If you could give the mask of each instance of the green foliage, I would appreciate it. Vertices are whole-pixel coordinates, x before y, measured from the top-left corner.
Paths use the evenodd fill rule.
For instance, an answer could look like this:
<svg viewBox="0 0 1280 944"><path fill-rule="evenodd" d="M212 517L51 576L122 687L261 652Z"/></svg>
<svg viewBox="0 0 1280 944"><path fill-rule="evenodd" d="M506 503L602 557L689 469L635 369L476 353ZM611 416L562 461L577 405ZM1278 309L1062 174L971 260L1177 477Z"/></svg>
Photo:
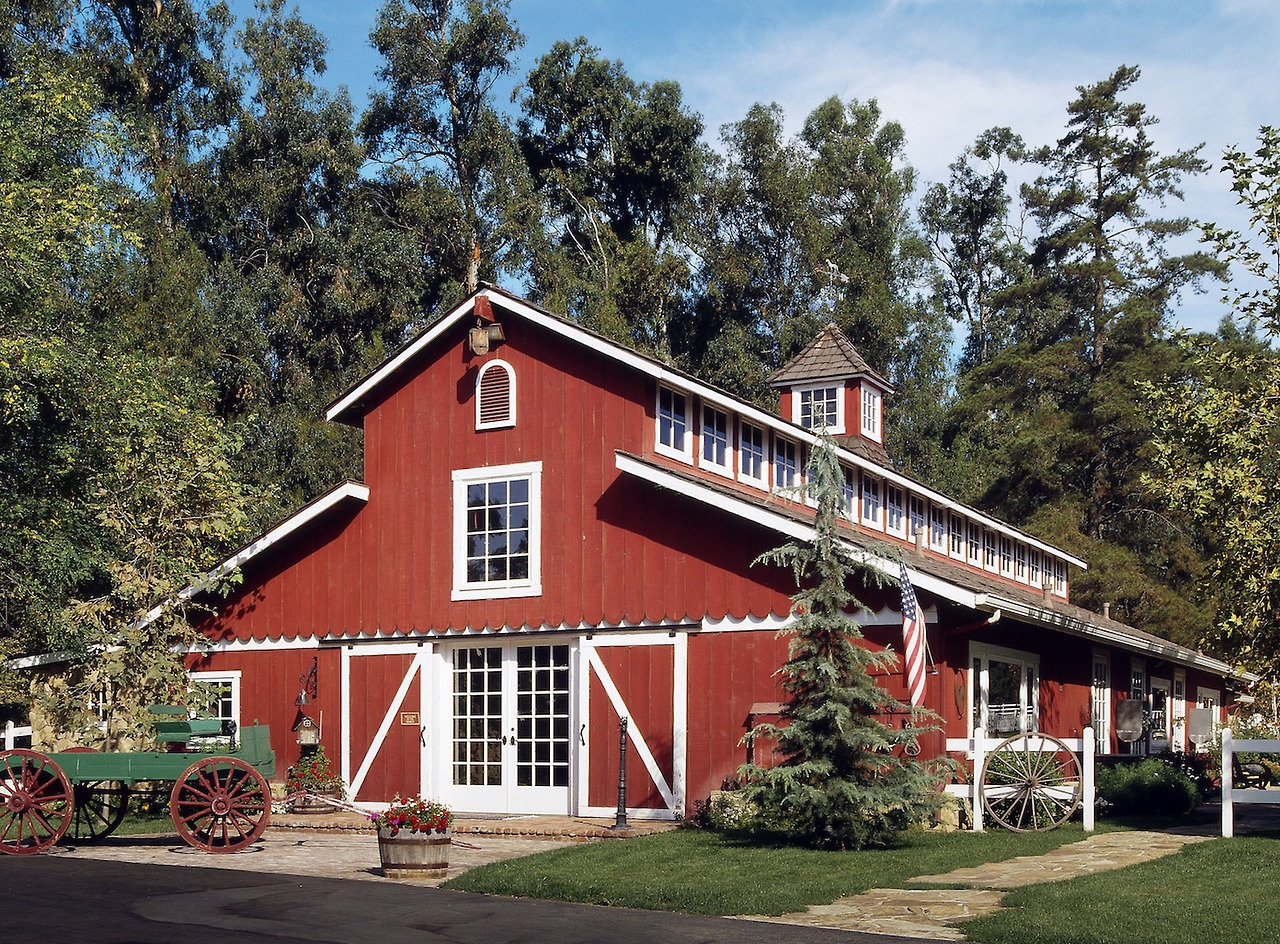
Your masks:
<svg viewBox="0 0 1280 944"><path fill-rule="evenodd" d="M817 507L814 540L807 544L789 543L761 556L760 561L790 568L799 588L792 600L793 626L783 632L792 636L788 659L779 671L787 698L779 724L759 724L744 738L749 744L766 738L775 742L782 759L775 767L751 763L740 768L744 801L758 811L760 828L793 841L824 848L854 849L888 844L895 833L925 819L938 807L938 773L904 755L928 720L926 711L911 711L915 726L896 729L880 720L886 713L909 711L873 680L872 671L886 669L899 659L890 649L875 651L858 643L863 637L851 613L862 609L848 587L861 574L876 580L876 572L855 562L839 534L838 517L843 501L844 478L831 441L823 439L812 455L805 488Z"/></svg>
<svg viewBox="0 0 1280 944"><path fill-rule="evenodd" d="M1145 385L1155 424L1155 464L1145 481L1158 497L1212 538L1207 577L1220 591L1222 603L1217 620L1203 641L1272 680L1280 673L1280 430L1280 359L1272 346L1254 337L1259 327L1271 338L1280 332L1280 272L1274 258L1280 243L1280 130L1264 126L1255 152L1228 151L1223 170L1232 177L1233 188L1249 211L1253 231L1246 235L1215 226L1205 227L1204 237L1235 270L1235 279L1225 294L1243 329L1231 327L1216 338L1181 337L1180 344L1188 359L1188 370Z"/></svg>
<svg viewBox="0 0 1280 944"><path fill-rule="evenodd" d="M1188 813L1200 804L1201 796L1194 780L1177 767L1158 758L1146 758L1136 763L1120 763L1110 767L1100 767L1097 772L1097 793L1100 808L1109 816L1160 815L1178 816Z"/></svg>

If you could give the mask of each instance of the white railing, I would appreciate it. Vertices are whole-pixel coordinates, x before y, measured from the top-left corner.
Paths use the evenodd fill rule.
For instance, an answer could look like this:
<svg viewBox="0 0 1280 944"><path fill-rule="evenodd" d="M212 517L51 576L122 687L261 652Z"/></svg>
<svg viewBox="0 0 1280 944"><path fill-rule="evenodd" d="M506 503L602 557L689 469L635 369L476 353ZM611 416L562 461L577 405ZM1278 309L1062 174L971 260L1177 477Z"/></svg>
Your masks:
<svg viewBox="0 0 1280 944"><path fill-rule="evenodd" d="M1260 739L1234 739L1230 730L1225 728L1222 732L1222 770L1221 779L1222 801L1222 837L1229 838L1234 835L1234 804L1280 804L1280 791L1260 789L1238 789L1234 787L1234 754L1241 752L1266 753L1280 753L1280 740Z"/></svg>
<svg viewBox="0 0 1280 944"><path fill-rule="evenodd" d="M17 726L11 721L4 723L3 738L0 742L3 750L11 750L20 746L31 747L32 726ZM18 744L19 739L26 742L22 745Z"/></svg>

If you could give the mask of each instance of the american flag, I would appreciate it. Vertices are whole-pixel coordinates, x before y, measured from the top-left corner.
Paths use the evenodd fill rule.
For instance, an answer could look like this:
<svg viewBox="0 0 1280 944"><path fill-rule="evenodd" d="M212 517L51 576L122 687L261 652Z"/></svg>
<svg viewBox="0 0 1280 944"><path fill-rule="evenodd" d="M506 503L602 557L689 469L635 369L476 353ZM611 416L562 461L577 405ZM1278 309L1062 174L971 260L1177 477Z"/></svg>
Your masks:
<svg viewBox="0 0 1280 944"><path fill-rule="evenodd" d="M926 631L925 618L908 575L906 564L901 562L901 603L906 673L911 704L915 706L923 706L925 697L925 669Z"/></svg>

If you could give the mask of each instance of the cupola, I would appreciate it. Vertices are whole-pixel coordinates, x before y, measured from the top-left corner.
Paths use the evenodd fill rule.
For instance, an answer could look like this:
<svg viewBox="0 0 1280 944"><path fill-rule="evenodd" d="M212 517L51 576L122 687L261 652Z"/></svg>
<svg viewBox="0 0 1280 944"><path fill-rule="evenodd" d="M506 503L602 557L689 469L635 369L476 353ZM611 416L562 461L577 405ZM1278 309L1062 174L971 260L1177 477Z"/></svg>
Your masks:
<svg viewBox="0 0 1280 944"><path fill-rule="evenodd" d="M780 413L785 418L815 432L825 430L847 447L865 446L864 450L883 457L883 400L893 392L893 386L871 368L836 324L827 324L805 348L769 378L769 384L780 393Z"/></svg>

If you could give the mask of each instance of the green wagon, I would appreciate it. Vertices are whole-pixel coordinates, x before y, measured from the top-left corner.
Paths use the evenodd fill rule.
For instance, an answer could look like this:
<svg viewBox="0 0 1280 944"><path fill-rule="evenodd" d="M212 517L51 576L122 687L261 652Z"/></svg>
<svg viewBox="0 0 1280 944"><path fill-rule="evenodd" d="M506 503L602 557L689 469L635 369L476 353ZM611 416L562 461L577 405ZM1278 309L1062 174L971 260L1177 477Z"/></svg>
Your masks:
<svg viewBox="0 0 1280 944"><path fill-rule="evenodd" d="M260 837L270 821L271 796L268 780L276 772L268 725L255 725L225 732L221 720L186 718L187 709L159 705L151 709L156 716L157 741L168 746L168 750L106 753L85 748L49 754L23 749L0 752L0 853L22 855L40 853L67 836L80 842L93 842L109 836L120 824L134 795L167 795L174 828L189 845L210 853L229 853L243 849ZM210 753L191 749L192 740L230 735L232 748L224 753Z"/></svg>

